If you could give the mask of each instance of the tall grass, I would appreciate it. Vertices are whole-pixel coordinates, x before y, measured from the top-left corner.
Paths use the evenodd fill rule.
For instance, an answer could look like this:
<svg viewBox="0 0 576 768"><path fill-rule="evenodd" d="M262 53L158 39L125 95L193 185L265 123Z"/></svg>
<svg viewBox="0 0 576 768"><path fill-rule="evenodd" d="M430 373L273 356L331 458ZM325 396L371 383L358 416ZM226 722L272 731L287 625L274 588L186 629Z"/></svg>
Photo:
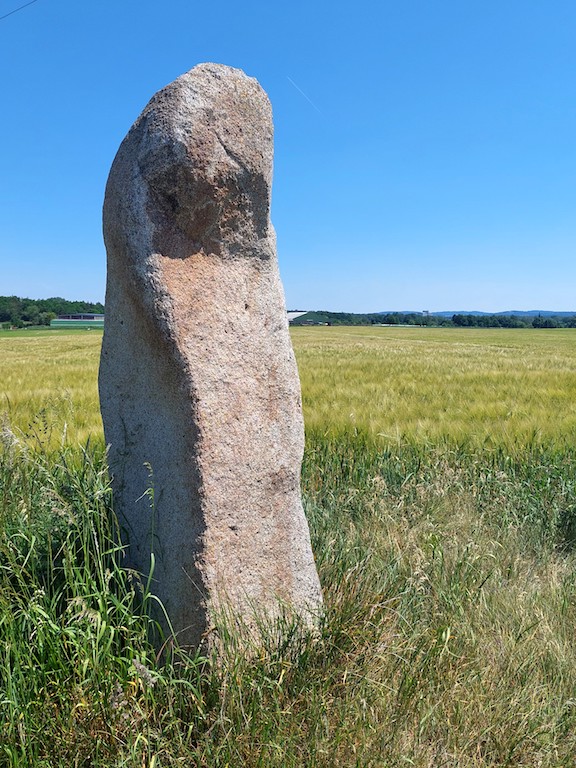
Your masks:
<svg viewBox="0 0 576 768"><path fill-rule="evenodd" d="M148 755L151 736L156 726L149 707L162 701L162 717L172 716L183 700L180 691L185 685L190 695L185 702L192 723L198 712L196 690L202 658L186 656L187 680L166 695L166 687L178 658L177 653L164 654L164 663L159 666L157 653L149 639L154 633L148 614L148 602L153 599L136 574L121 568L122 557L111 502L104 454L100 451L63 449L57 457L29 451L13 434L4 430L0 460L0 646L3 657L0 669L0 765L107 765L112 756L124 755L127 761Z"/></svg>
<svg viewBox="0 0 576 768"><path fill-rule="evenodd" d="M0 766L360 766L542 766L573 766L576 752L576 646L573 629L576 619L576 448L571 443L570 423L555 418L556 401L545 393L569 384L555 375L538 394L524 392L525 403L547 402L549 432L498 433L490 443L468 434L398 434L386 441L365 416L376 411L372 400L346 389L346 359L383 364L379 346L408 343L405 336L355 340L364 349L340 348L329 329L304 329L296 343L308 411L324 390L323 378L310 388L306 378L324 370L336 388L333 419L311 421L303 470L304 498L326 605L318 635L311 637L289 622L270 631L253 653L241 654L230 633L218 661L188 654L169 643L158 658L145 608L152 597L136 576L122 569L101 439L79 448L52 435L46 441L5 428L0 454ZM537 336L510 339L517 358L533 359L533 370L542 371L543 361L557 358L555 372L571 365L571 352L558 337L553 355ZM472 357L486 368L492 354L479 341ZM350 424L343 404L348 396L357 406L357 423ZM398 386L398 370L379 381L382 389ZM440 371L428 391L444 386ZM419 367L414 349L404 359Z"/></svg>

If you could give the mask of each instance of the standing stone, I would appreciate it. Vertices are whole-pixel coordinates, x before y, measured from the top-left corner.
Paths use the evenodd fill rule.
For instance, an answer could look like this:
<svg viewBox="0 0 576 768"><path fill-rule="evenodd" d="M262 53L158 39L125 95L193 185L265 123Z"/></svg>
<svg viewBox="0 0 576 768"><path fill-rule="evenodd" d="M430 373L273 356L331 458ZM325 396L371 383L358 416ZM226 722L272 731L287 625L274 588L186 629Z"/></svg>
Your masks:
<svg viewBox="0 0 576 768"><path fill-rule="evenodd" d="M303 427L299 379L289 337L283 292L278 271L274 231L269 218L273 149L273 130L269 100L257 82L237 69L202 63L154 95L122 143L109 175L104 206L104 234L108 258L105 328L99 376L100 399L117 512L128 544L128 562L146 577L155 561L151 591L161 599L174 630L183 644L198 645L222 612L231 612L253 626L261 613L272 619L284 606L312 624L322 599L300 496L300 470L303 451Z"/></svg>

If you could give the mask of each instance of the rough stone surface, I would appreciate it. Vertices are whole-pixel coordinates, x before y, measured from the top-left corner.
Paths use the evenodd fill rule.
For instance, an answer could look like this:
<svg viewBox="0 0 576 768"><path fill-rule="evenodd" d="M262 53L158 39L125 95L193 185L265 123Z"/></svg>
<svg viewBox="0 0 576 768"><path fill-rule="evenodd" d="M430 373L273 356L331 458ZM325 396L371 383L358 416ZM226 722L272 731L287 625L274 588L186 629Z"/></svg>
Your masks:
<svg viewBox="0 0 576 768"><path fill-rule="evenodd" d="M100 398L116 506L128 543L128 563L146 575L154 552L153 591L161 600L182 643L199 645L223 610L239 613L249 622L262 611L272 618L283 604L311 621L321 605L321 595L298 485L304 441L300 389L277 264L274 232L269 215L273 149L273 130L269 100L256 81L240 71L219 65L201 64L154 95L123 141L110 171L104 206L104 233L108 257L105 330L99 376Z"/></svg>

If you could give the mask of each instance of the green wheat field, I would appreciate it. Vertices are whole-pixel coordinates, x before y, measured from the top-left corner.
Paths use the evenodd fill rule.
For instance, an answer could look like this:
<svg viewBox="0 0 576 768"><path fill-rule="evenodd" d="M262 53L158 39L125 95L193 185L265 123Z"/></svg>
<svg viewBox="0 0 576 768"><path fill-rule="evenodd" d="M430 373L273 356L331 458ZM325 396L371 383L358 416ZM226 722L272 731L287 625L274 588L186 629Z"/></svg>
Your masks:
<svg viewBox="0 0 576 768"><path fill-rule="evenodd" d="M222 653L218 660L184 652L169 640L158 654L146 610L154 595L121 567L97 397L97 369L101 338L100 332L0 332L0 766L267 767L400 766L439 767L529 766L547 768L576 765L576 330L305 327L291 329L302 384L307 440L302 479L304 500L326 606L316 635L288 620L266 631L251 653L243 652L234 628L221 627Z"/></svg>

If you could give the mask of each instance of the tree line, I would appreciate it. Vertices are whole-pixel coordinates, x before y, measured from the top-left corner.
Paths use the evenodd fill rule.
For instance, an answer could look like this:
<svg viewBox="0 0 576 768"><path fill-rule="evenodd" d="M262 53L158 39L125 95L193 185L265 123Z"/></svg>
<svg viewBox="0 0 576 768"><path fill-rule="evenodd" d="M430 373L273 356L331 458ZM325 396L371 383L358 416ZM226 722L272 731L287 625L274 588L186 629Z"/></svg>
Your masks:
<svg viewBox="0 0 576 768"><path fill-rule="evenodd" d="M404 313L400 312L380 313L359 313L312 311L293 320L291 325L406 325L440 327L444 326L451 327L553 328L576 327L576 315L507 315L495 314L479 315L458 313L450 317L424 313ZM5 326L22 327L34 325L50 326L50 321L60 315L86 313L104 314L104 304L81 301L71 301L58 297L37 300L12 296L0 296L0 323Z"/></svg>
<svg viewBox="0 0 576 768"><path fill-rule="evenodd" d="M12 296L0 296L0 324L21 328L33 325L50 325L50 321L60 315L84 313L92 313L99 314L104 313L104 304L80 301L71 301L58 297L37 300Z"/></svg>
<svg viewBox="0 0 576 768"><path fill-rule="evenodd" d="M459 327L487 327L520 328L530 327L535 328L565 328L576 327L576 315L538 315L534 316L526 315L478 315L456 314L451 317L452 325Z"/></svg>
<svg viewBox="0 0 576 768"><path fill-rule="evenodd" d="M395 312L387 313L352 313L320 311L313 311L301 316L292 321L291 325L406 325L440 327L541 328L553 328L576 327L576 315L509 315L495 314L491 315L455 314L450 317L432 314Z"/></svg>

